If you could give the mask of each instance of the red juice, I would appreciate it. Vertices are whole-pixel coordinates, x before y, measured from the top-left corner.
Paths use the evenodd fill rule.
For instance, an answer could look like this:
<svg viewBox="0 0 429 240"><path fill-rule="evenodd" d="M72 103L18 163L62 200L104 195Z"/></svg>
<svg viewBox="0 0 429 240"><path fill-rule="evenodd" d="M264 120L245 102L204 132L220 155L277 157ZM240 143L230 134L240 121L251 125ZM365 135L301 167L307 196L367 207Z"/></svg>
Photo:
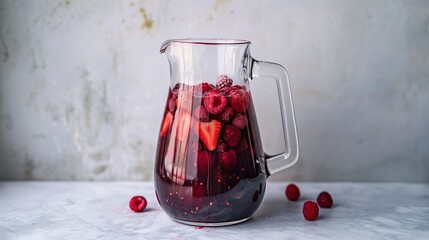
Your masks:
<svg viewBox="0 0 429 240"><path fill-rule="evenodd" d="M265 189L266 176L263 162L264 157L253 105L250 93L245 87L236 85L230 86L220 90L207 83L196 85L177 84L174 88L169 90L168 97L158 141L155 171L155 185L158 202L167 214L174 219L187 222L215 223L236 221L246 219L254 213L262 201Z"/></svg>

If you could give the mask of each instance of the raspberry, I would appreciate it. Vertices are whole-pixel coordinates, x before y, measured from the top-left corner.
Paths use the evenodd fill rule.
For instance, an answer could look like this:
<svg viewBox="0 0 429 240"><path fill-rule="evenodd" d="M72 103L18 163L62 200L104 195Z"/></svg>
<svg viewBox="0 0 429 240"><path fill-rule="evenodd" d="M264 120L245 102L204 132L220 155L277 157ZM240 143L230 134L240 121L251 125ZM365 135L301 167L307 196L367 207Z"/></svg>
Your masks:
<svg viewBox="0 0 429 240"><path fill-rule="evenodd" d="M201 121L205 122L209 121L209 114L205 107L203 106L199 106L195 108L194 113L195 117Z"/></svg>
<svg viewBox="0 0 429 240"><path fill-rule="evenodd" d="M237 164L237 157L236 153L233 149L229 149L231 150L225 151L219 154L219 162L220 166L229 171L233 171L235 168Z"/></svg>
<svg viewBox="0 0 429 240"><path fill-rule="evenodd" d="M233 82L233 80L226 75L220 75L217 80L216 84L216 88L221 91L222 91L231 86Z"/></svg>
<svg viewBox="0 0 429 240"><path fill-rule="evenodd" d="M241 138L241 131L237 127L230 125L226 125L225 128L223 136L223 140L228 146L229 147L236 147L238 144Z"/></svg>
<svg viewBox="0 0 429 240"><path fill-rule="evenodd" d="M232 121L232 124L237 127L241 129L245 128L247 126L248 122L248 121L247 117L243 114L238 113L234 118Z"/></svg>
<svg viewBox="0 0 429 240"><path fill-rule="evenodd" d="M225 143L221 143L217 146L216 151L217 153L221 153L227 150L227 145Z"/></svg>
<svg viewBox="0 0 429 240"><path fill-rule="evenodd" d="M230 121L230 120L234 115L233 109L231 107L227 107L221 114L220 116L220 120L224 123L226 123Z"/></svg>
<svg viewBox="0 0 429 240"><path fill-rule="evenodd" d="M205 176L213 166L215 158L214 157L212 153L205 151L199 151L198 153L197 162L197 166L198 172L200 175L201 176Z"/></svg>
<svg viewBox="0 0 429 240"><path fill-rule="evenodd" d="M217 114L223 111L225 108L227 104L227 99L217 90L210 90L207 95L204 99L204 105L209 112L213 114Z"/></svg>
<svg viewBox="0 0 429 240"><path fill-rule="evenodd" d="M318 195L317 200L318 205L322 208L331 208L333 204L333 200L331 196L328 192L324 191Z"/></svg>
<svg viewBox="0 0 429 240"><path fill-rule="evenodd" d="M147 204L147 200L142 196L135 196L130 199L129 204L130 209L135 212L141 212L146 208Z"/></svg>
<svg viewBox="0 0 429 240"><path fill-rule="evenodd" d="M234 85L230 87L225 89L224 90L223 92L228 95L229 94L233 91L238 90L244 89L240 86L238 85Z"/></svg>
<svg viewBox="0 0 429 240"><path fill-rule="evenodd" d="M238 90L233 90L229 92L229 102L234 111L243 113L244 112L247 110L248 105L248 101L249 97L247 91L243 89L236 89Z"/></svg>
<svg viewBox="0 0 429 240"><path fill-rule="evenodd" d="M312 201L306 201L303 206L303 214L305 219L309 221L313 221L317 219L319 214L319 209L317 203L316 203Z"/></svg>
<svg viewBox="0 0 429 240"><path fill-rule="evenodd" d="M210 84L206 82L203 82L199 84L194 86L194 91L196 95L202 95L207 92L214 89L214 87Z"/></svg>
<svg viewBox="0 0 429 240"><path fill-rule="evenodd" d="M291 201L297 201L299 199L300 195L300 193L299 189L296 185L292 183L287 186L285 193L287 198Z"/></svg>

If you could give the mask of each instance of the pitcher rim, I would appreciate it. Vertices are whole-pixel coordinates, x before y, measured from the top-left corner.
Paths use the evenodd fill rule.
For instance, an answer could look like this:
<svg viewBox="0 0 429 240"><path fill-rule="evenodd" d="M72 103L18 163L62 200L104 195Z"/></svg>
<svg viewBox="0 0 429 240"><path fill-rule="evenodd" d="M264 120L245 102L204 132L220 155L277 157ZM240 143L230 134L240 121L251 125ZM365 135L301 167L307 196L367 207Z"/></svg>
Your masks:
<svg viewBox="0 0 429 240"><path fill-rule="evenodd" d="M197 45L209 45L213 46L228 45L247 45L251 43L250 41L242 39L226 38L184 38L182 39L171 39L166 41L161 45L160 52L163 53L168 47L169 46L174 43L184 44Z"/></svg>

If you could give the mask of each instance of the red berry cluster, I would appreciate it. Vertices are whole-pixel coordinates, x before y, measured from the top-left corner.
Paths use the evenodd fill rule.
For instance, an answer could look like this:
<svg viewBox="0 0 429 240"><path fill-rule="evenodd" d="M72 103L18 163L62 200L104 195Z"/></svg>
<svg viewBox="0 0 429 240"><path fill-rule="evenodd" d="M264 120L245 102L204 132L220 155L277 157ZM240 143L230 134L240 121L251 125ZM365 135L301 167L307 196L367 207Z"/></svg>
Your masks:
<svg viewBox="0 0 429 240"><path fill-rule="evenodd" d="M331 196L328 192L324 191L318 195L317 200L317 204L313 201L306 201L303 206L303 215L305 219L309 221L313 221L317 219L319 215L319 207L324 208L331 208L333 204L333 200ZM285 194L287 198L291 201L296 201L298 200L300 196L300 191L296 184L291 183L286 187Z"/></svg>
<svg viewBox="0 0 429 240"><path fill-rule="evenodd" d="M246 128L249 124L248 115L248 111L250 103L250 94L245 86L237 85L233 85L233 81L228 75L220 75L215 85L205 82L195 85L190 85L179 83L169 92L166 109L160 132L160 137L175 136L179 143L192 139L193 142L198 142L198 154L196 154L195 164L198 178L204 179L209 176L213 177L215 181L223 184L231 179L237 179L240 164L239 159L244 159L244 155L253 151L250 147L243 148L248 145L248 134ZM227 172L227 174L216 174L220 170ZM201 189L205 187L200 184L194 187ZM197 136L198 140L194 141L194 136Z"/></svg>

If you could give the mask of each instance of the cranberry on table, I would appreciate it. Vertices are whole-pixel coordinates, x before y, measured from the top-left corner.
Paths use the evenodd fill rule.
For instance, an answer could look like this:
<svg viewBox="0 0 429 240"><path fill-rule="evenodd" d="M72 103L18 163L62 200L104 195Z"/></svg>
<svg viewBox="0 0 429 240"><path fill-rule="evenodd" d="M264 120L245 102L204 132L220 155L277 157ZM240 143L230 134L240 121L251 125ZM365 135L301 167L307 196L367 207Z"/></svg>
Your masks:
<svg viewBox="0 0 429 240"><path fill-rule="evenodd" d="M312 201L306 201L303 206L303 215L305 219L309 221L313 221L317 219L319 214L319 209L317 203L316 203Z"/></svg>
<svg viewBox="0 0 429 240"><path fill-rule="evenodd" d="M285 191L285 194L287 198L291 201L297 201L299 199L300 195L300 191L298 187L294 184L292 183L288 185Z"/></svg>
<svg viewBox="0 0 429 240"><path fill-rule="evenodd" d="M129 202L129 208L135 212L143 212L147 205L147 200L142 196L134 196L134 198L133 196Z"/></svg>
<svg viewBox="0 0 429 240"><path fill-rule="evenodd" d="M324 191L318 195L317 200L318 205L322 208L331 208L333 204L333 200L331 196L328 192Z"/></svg>

